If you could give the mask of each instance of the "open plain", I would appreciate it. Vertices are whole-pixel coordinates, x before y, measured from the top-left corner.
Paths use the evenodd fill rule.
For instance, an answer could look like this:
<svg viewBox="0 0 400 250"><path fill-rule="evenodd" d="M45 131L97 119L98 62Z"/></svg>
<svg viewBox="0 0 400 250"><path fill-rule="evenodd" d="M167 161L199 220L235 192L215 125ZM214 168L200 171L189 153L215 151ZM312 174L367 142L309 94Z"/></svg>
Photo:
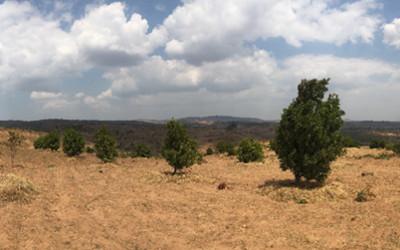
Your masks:
<svg viewBox="0 0 400 250"><path fill-rule="evenodd" d="M78 157L68 158L61 152L39 151L33 149L32 142L39 134L23 131L27 141L17 155L16 166L10 167L6 149L1 146L0 175L5 176L12 173L31 182L36 190L20 201L0 200L0 249L270 249L400 249L400 158L391 156L389 152L364 148L347 148L347 153L332 164L332 173L324 187L314 187L307 185L301 188L293 186L291 173L280 170L276 155L265 147L266 160L262 163L241 164L233 157L214 155L204 157L203 163L186 170L180 175L170 176L171 169L163 159L119 158L115 163L103 164L93 154L84 154ZM358 193L366 191L369 195L366 202L355 202ZM4 141L7 135L5 130L1 130L0 139ZM222 182L225 189L217 189Z"/></svg>

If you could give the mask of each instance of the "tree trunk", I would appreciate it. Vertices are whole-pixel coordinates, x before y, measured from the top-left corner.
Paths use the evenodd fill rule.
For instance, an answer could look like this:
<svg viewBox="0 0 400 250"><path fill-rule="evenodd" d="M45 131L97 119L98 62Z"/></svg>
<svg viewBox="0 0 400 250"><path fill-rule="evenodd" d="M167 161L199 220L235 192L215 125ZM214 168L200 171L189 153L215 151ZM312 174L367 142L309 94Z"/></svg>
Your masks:
<svg viewBox="0 0 400 250"><path fill-rule="evenodd" d="M173 171L172 175L175 175L177 171L177 169L178 168L174 167L174 171Z"/></svg>

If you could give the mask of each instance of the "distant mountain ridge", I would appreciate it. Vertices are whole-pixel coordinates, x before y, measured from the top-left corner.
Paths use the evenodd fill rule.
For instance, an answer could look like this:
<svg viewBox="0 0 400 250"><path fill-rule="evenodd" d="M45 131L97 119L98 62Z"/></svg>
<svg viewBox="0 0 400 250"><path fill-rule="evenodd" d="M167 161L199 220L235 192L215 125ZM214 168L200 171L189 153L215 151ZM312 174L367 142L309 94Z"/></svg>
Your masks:
<svg viewBox="0 0 400 250"><path fill-rule="evenodd" d="M186 123L205 124L203 125L218 123L230 123L234 122L241 123L263 123L267 121L258 118L244 117L223 116L219 116L217 115L215 116L194 117L187 117L179 119L179 121Z"/></svg>

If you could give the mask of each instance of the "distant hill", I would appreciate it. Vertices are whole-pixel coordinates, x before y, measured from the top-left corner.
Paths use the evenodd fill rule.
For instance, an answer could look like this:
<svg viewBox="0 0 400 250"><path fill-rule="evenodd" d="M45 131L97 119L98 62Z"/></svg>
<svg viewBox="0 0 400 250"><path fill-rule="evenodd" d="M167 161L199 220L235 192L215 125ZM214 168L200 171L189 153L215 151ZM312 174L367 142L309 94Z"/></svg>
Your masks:
<svg viewBox="0 0 400 250"><path fill-rule="evenodd" d="M191 123L209 125L216 123L264 123L265 121L261 119L255 118L242 117L222 116L207 116L203 117L189 117L178 119L181 121L185 123Z"/></svg>
<svg viewBox="0 0 400 250"><path fill-rule="evenodd" d="M144 143L150 146L154 152L160 152L166 134L165 125L166 120L116 121L74 120L52 119L47 120L29 121L0 121L0 127L9 128L17 128L30 130L47 132L57 130L61 132L68 128L73 128L81 132L88 141L93 141L94 135L97 130L104 126L108 128L113 135L118 139L120 149L131 151L137 143ZM202 145L214 144L220 141L229 141L237 143L242 139L248 137L260 140L268 140L273 138L278 121L266 121L255 118L249 118L225 116L208 116L206 117L190 117L178 119L186 124L189 134ZM350 136L363 145L367 145L371 140L382 139L391 142L400 142L400 122L370 121L346 121L342 130L344 134Z"/></svg>

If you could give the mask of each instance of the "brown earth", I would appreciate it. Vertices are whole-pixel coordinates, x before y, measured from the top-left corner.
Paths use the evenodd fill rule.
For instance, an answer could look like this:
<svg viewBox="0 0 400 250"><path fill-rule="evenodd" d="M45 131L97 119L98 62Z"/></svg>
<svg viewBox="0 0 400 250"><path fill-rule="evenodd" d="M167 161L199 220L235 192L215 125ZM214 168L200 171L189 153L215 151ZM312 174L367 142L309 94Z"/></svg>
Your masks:
<svg viewBox="0 0 400 250"><path fill-rule="evenodd" d="M178 177L169 175L171 168L161 159L118 159L114 164L102 164L92 155L85 154L75 158L67 158L60 152L35 151L30 143L38 134L23 132L29 140L18 153L17 166L10 167L5 148L0 147L0 175L14 174L25 178L33 183L38 191L29 202L0 202L0 249L269 249L400 249L400 158L394 157L383 159L369 157L385 152L365 148L348 150L347 154L332 164L332 172L326 185L321 188L304 187L300 189L293 186L291 173L280 171L278 162L274 154L267 150L265 163L240 164L235 159L222 156L206 156L203 165L196 165ZM355 202L357 193L368 188L376 197L366 202ZM222 190L217 189L220 183L226 183L226 188ZM3 129L0 133L0 140L4 140L6 135Z"/></svg>

